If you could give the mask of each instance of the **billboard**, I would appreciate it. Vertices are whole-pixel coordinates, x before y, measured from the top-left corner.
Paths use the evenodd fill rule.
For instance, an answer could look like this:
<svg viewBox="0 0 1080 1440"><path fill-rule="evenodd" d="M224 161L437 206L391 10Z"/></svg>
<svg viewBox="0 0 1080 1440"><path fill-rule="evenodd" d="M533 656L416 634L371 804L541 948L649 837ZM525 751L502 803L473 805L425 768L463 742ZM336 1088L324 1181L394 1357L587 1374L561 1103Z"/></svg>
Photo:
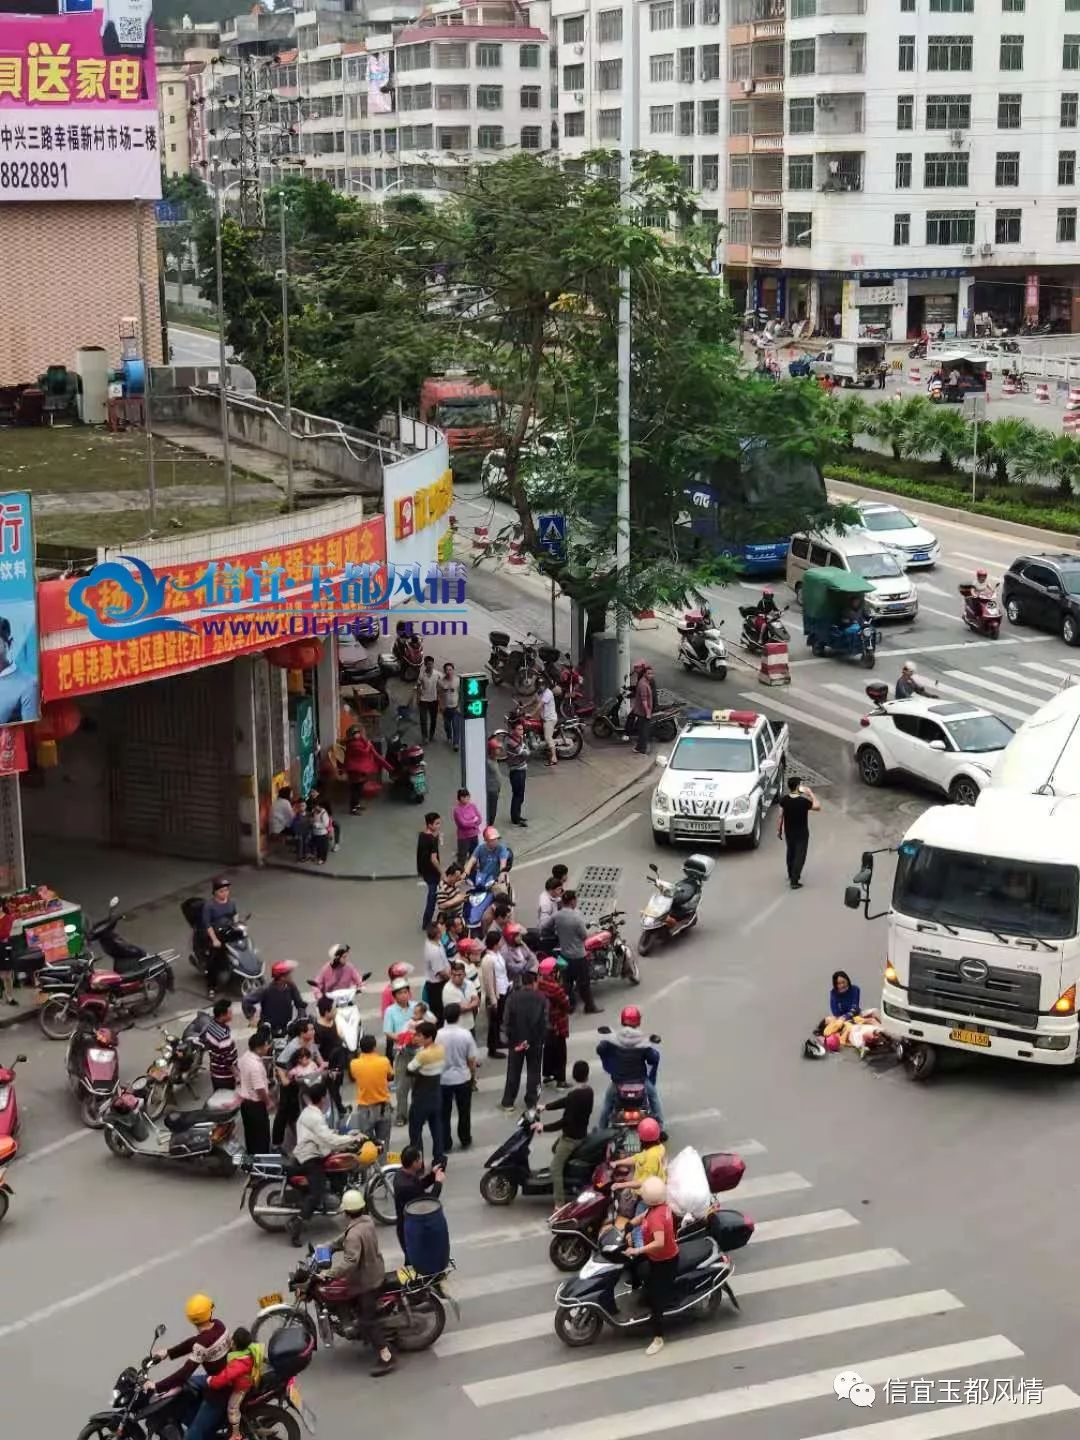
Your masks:
<svg viewBox="0 0 1080 1440"><path fill-rule="evenodd" d="M158 199L160 195L160 157L151 0L0 0L0 202Z"/></svg>
<svg viewBox="0 0 1080 1440"><path fill-rule="evenodd" d="M29 492L0 493L0 726L31 722L40 718L39 650L36 605L31 499Z"/></svg>
<svg viewBox="0 0 1080 1440"><path fill-rule="evenodd" d="M368 114L384 114L391 113L393 109L393 96L389 93L390 75L390 55L386 52L369 54L367 69L368 91Z"/></svg>

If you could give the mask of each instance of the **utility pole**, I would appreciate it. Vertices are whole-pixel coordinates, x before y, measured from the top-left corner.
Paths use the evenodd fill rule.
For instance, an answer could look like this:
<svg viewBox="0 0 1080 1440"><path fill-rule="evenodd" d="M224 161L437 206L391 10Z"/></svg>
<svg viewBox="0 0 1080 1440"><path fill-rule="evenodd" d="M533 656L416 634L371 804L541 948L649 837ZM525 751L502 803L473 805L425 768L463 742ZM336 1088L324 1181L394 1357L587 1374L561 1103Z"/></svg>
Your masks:
<svg viewBox="0 0 1080 1440"><path fill-rule="evenodd" d="M616 572L621 587L628 581L630 564L630 438L631 386L631 280L629 268L621 268L619 275L619 292L617 362L618 386L618 478L616 524ZM631 189L633 178L632 155L637 131L638 87L637 0L626 0L623 9L624 45L620 172L621 203L624 221L632 219ZM616 628L620 684L629 672L630 616L624 604L618 603L616 615Z"/></svg>
<svg viewBox="0 0 1080 1440"><path fill-rule="evenodd" d="M149 518L151 531L156 530L158 517L157 510L156 471L152 423L152 358L148 324L147 283L145 272L141 201L135 200L134 207L136 234L141 346L144 369L144 390L143 394L148 488L149 494Z"/></svg>
<svg viewBox="0 0 1080 1440"><path fill-rule="evenodd" d="M227 392L228 372L226 354L225 318L223 292L222 224L221 203L221 176L220 163L215 167L213 188L216 279L216 304L219 341L219 380L220 418L225 497L226 523L232 523L234 511L233 482L229 433L228 396Z"/></svg>
<svg viewBox="0 0 1080 1440"><path fill-rule="evenodd" d="M290 513L294 507L294 482L289 334L289 307L285 195L278 193L280 227L280 272L283 337L283 376L286 472L287 488L287 508Z"/></svg>

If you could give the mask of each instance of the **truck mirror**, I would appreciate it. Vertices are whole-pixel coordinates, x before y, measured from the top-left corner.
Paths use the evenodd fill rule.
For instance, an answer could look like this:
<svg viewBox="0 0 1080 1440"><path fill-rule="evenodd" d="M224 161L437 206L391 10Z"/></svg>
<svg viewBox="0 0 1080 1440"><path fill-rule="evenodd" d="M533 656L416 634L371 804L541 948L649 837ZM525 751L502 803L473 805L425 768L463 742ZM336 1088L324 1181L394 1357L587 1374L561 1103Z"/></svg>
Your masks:
<svg viewBox="0 0 1080 1440"><path fill-rule="evenodd" d="M859 909L862 903L862 890L858 884L852 884L845 887L844 898L844 903L847 908L854 910Z"/></svg>

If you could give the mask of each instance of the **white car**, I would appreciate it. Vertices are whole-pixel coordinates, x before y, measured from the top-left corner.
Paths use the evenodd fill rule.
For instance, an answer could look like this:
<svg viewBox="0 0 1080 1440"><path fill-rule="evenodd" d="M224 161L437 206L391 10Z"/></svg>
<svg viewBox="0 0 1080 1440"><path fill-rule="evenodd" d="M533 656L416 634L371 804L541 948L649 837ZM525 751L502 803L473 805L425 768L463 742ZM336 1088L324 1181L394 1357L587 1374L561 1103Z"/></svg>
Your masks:
<svg viewBox="0 0 1080 1440"><path fill-rule="evenodd" d="M898 507L882 502L861 502L857 507L860 514L860 528L873 536L877 541L895 551L906 568L923 568L933 566L941 555L941 545L934 533L923 527Z"/></svg>
<svg viewBox="0 0 1080 1440"><path fill-rule="evenodd" d="M758 712L722 710L692 718L681 728L670 754L656 757L664 772L652 795L651 818L654 841L661 845L680 840L722 844L734 838L755 849L760 843L765 814L781 794L785 779L789 738L788 726L774 724Z"/></svg>
<svg viewBox="0 0 1080 1440"><path fill-rule="evenodd" d="M998 757L1013 738L1013 728L994 714L968 703L916 696L905 700L886 700L864 715L852 743L855 763L863 783L874 788L887 783L900 775L946 795L953 804L974 804L989 781Z"/></svg>

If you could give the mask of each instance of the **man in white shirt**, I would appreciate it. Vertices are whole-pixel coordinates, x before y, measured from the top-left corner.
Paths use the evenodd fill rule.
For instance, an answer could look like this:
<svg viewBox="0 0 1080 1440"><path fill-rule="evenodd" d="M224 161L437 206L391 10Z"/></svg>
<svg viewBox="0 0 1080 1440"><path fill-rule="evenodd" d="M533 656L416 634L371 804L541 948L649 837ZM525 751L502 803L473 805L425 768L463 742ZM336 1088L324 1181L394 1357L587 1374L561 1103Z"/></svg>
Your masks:
<svg viewBox="0 0 1080 1440"><path fill-rule="evenodd" d="M538 711L543 725L543 735L549 751L549 765L554 766L557 762L554 733L558 718L556 702L549 681L544 679L537 700Z"/></svg>
<svg viewBox="0 0 1080 1440"><path fill-rule="evenodd" d="M477 1048L474 1037L460 1022L462 1017L458 1004L446 1004L444 1015L444 1024L437 1034L436 1044L443 1046L445 1058L444 1068L440 1078L442 1105L442 1128L443 1148L447 1153L453 1148L450 1136L453 1107L456 1101L458 1117L458 1140L461 1150L471 1147L471 1108L472 1090L477 1068Z"/></svg>
<svg viewBox="0 0 1080 1440"><path fill-rule="evenodd" d="M332 1152L356 1146L358 1137L355 1133L339 1135L328 1124L323 1108L328 1093L325 1084L319 1083L304 1092L301 1101L301 1112L296 1124L296 1143L292 1157L308 1180L307 1187L300 1214L290 1222L290 1237L294 1245L300 1246L302 1224L323 1207L326 1189L324 1161Z"/></svg>
<svg viewBox="0 0 1080 1440"><path fill-rule="evenodd" d="M551 876L546 882L538 901L538 930L545 939L550 938L553 931L553 918L560 908L564 882L559 877Z"/></svg>
<svg viewBox="0 0 1080 1440"><path fill-rule="evenodd" d="M474 1032L476 1015L479 1007L479 996L475 983L467 978L465 964L459 960L451 960L450 977L443 987L443 1000L444 1012L449 1005L454 1004L459 1007L460 1017L458 1023L459 1029L470 1032Z"/></svg>
<svg viewBox="0 0 1080 1440"><path fill-rule="evenodd" d="M443 1010L443 989L449 974L449 963L442 941L443 927L440 921L434 921L427 928L424 946L424 958L426 981L425 999L428 1006L436 1020L441 1023Z"/></svg>
<svg viewBox="0 0 1080 1440"><path fill-rule="evenodd" d="M295 819L295 813L292 800L291 788L283 787L278 793L273 803L270 814L269 826L271 837L291 832Z"/></svg>
<svg viewBox="0 0 1080 1440"><path fill-rule="evenodd" d="M245 1149L248 1154L264 1154L270 1151L271 1139L269 1112L272 1107L265 1058L269 1052L269 1039L260 1027L249 1039L247 1048L238 1060L237 1095L241 1102L241 1116L244 1128Z"/></svg>

